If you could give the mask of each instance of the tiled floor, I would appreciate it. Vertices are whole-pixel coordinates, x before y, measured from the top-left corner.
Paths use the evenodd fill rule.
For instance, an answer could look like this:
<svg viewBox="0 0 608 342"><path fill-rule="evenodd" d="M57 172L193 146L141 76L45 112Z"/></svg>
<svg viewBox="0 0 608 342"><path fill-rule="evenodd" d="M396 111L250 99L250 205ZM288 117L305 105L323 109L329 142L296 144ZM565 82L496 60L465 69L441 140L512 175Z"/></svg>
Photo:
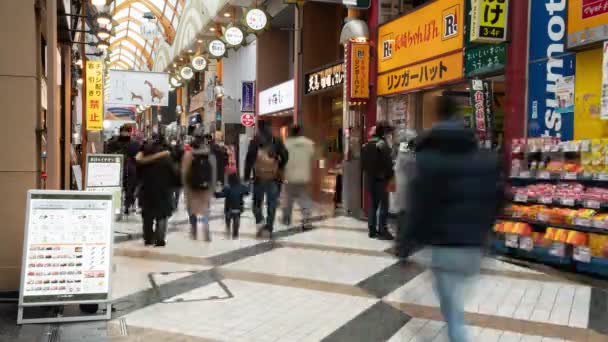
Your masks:
<svg viewBox="0 0 608 342"><path fill-rule="evenodd" d="M240 240L224 238L223 205L216 200L212 207L213 242L193 241L189 235L189 227L183 212L171 221L172 230L165 248L145 248L139 240L115 243L115 250L112 297L117 305L111 322L81 323L60 326L55 342L79 341L96 342L108 341L255 342L285 341L362 342L448 342L447 332L433 289L433 274L427 269L432 255L426 249L411 257L409 263L402 264L385 252L393 243L368 239L365 222L348 217L334 217L315 222L316 230L302 232L297 228L300 216L296 213L294 225L289 227L278 224L276 242L254 239L255 225L250 209L243 214ZM483 261L481 273L471 287L466 302L468 328L472 341L485 342L569 341L608 342L608 292L600 289L487 257ZM0 306L0 341L47 341L53 327L15 326L13 319L15 307ZM133 217L117 225L120 239L136 237L141 230L141 221Z"/></svg>

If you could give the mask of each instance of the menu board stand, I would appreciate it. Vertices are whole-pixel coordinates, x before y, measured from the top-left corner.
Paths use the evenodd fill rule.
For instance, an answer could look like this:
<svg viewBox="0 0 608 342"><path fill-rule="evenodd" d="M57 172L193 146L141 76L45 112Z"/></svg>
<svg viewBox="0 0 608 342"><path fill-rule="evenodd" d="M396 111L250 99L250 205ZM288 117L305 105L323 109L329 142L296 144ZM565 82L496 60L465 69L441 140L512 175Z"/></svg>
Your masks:
<svg viewBox="0 0 608 342"><path fill-rule="evenodd" d="M108 192L30 190L27 197L26 218L17 323L21 324L107 320L111 319L111 271L113 248L113 194ZM25 315L26 309L49 307L63 307L80 304L97 304L105 307L105 312L100 314L64 316L60 314L50 315L41 310L41 317L36 317L32 314Z"/></svg>
<svg viewBox="0 0 608 342"><path fill-rule="evenodd" d="M119 219L121 218L123 169L124 156L120 154L87 154L86 159L85 190L90 191L102 191L114 193L114 208L115 214Z"/></svg>

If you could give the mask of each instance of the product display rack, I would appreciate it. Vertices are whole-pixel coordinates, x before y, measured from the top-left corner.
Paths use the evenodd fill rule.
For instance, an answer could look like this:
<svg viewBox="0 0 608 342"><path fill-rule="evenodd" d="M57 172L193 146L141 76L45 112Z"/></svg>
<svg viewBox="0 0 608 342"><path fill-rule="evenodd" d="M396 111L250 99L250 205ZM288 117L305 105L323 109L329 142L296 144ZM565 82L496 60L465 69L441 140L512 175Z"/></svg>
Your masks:
<svg viewBox="0 0 608 342"><path fill-rule="evenodd" d="M573 271L589 273L597 276L608 277L608 140L595 140L560 142L553 138L539 138L526 141L522 140L513 142L511 175L509 179L511 205L500 218L495 228L497 238L494 245L497 252L513 257L526 259L553 265L566 266Z"/></svg>

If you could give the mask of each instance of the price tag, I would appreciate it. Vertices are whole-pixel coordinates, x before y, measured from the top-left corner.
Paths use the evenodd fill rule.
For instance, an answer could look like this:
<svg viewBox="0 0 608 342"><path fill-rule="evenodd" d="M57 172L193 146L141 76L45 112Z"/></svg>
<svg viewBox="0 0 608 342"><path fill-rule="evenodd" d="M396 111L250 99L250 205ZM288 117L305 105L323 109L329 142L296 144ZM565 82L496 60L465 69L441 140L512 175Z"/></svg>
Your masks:
<svg viewBox="0 0 608 342"><path fill-rule="evenodd" d="M541 213L537 214L537 220L544 222L548 222L550 219L549 214L545 213Z"/></svg>
<svg viewBox="0 0 608 342"><path fill-rule="evenodd" d="M588 200L584 202L584 206L587 208L594 209L599 209L601 208L601 204L599 201L593 200Z"/></svg>
<svg viewBox="0 0 608 342"><path fill-rule="evenodd" d="M593 177L593 173L589 172L590 171L585 171L584 173L583 171L582 178L585 179L592 179Z"/></svg>
<svg viewBox="0 0 608 342"><path fill-rule="evenodd" d="M551 152L552 146L553 145L547 144L542 146L542 152Z"/></svg>
<svg viewBox="0 0 608 342"><path fill-rule="evenodd" d="M534 243L532 238L527 236L522 236L519 241L519 248L523 250L529 251L533 250L534 246Z"/></svg>
<svg viewBox="0 0 608 342"><path fill-rule="evenodd" d="M581 152L590 152L591 150L591 142L588 140L583 140L582 142L581 140L580 148Z"/></svg>
<svg viewBox="0 0 608 342"><path fill-rule="evenodd" d="M589 263L591 260L591 252L589 247L585 246L577 246L574 248L573 255L573 259L580 262Z"/></svg>
<svg viewBox="0 0 608 342"><path fill-rule="evenodd" d="M547 171L542 171L538 173L537 178L540 179L550 179L551 177L551 173Z"/></svg>
<svg viewBox="0 0 608 342"><path fill-rule="evenodd" d="M514 200L516 202L521 202L526 203L528 199L528 196L525 194L516 194Z"/></svg>
<svg viewBox="0 0 608 342"><path fill-rule="evenodd" d="M576 180L578 175L577 173L573 172L567 172L562 174L562 178L566 180Z"/></svg>
<svg viewBox="0 0 608 342"><path fill-rule="evenodd" d="M608 221L602 220L594 220L593 223L593 227L601 229L608 229Z"/></svg>
<svg viewBox="0 0 608 342"><path fill-rule="evenodd" d="M564 257L565 255L565 244L561 242L553 242L549 250L549 254L555 256L560 257Z"/></svg>
<svg viewBox="0 0 608 342"><path fill-rule="evenodd" d="M521 171L519 175L520 179L521 178L527 179L531 177L531 175L530 171Z"/></svg>
<svg viewBox="0 0 608 342"><path fill-rule="evenodd" d="M530 145L528 149L530 153L536 153L540 151L539 147L535 145L531 146Z"/></svg>
<svg viewBox="0 0 608 342"><path fill-rule="evenodd" d="M603 181L608 181L608 173L602 173L598 174L598 180Z"/></svg>
<svg viewBox="0 0 608 342"><path fill-rule="evenodd" d="M522 217L522 213L518 211L514 212L513 211L512 217L515 218L520 218Z"/></svg>
<svg viewBox="0 0 608 342"><path fill-rule="evenodd" d="M544 204L552 204L553 202L553 198L551 197L540 197L538 201L539 203Z"/></svg>
<svg viewBox="0 0 608 342"><path fill-rule="evenodd" d="M561 204L565 206L574 206L575 204L575 200L571 198L563 198L565 199L561 199Z"/></svg>
<svg viewBox="0 0 608 342"><path fill-rule="evenodd" d="M592 223L590 219L582 218L577 218L574 220L574 224L580 226L588 227L592 225Z"/></svg>
<svg viewBox="0 0 608 342"><path fill-rule="evenodd" d="M512 153L520 153L521 151L521 145L515 145L514 147L513 145Z"/></svg>
<svg viewBox="0 0 608 342"><path fill-rule="evenodd" d="M518 248L519 246L519 236L515 234L506 234L505 239L505 245L508 247L514 248Z"/></svg>

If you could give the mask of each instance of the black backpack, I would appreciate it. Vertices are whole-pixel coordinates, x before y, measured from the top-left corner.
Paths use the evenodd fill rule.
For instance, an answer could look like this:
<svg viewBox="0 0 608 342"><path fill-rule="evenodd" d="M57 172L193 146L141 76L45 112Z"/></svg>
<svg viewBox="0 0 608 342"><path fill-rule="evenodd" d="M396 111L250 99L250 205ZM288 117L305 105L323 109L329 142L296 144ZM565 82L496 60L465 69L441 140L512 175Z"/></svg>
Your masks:
<svg viewBox="0 0 608 342"><path fill-rule="evenodd" d="M190 182L191 188L195 190L207 190L212 188L212 166L209 160L209 155L195 155L192 162Z"/></svg>

